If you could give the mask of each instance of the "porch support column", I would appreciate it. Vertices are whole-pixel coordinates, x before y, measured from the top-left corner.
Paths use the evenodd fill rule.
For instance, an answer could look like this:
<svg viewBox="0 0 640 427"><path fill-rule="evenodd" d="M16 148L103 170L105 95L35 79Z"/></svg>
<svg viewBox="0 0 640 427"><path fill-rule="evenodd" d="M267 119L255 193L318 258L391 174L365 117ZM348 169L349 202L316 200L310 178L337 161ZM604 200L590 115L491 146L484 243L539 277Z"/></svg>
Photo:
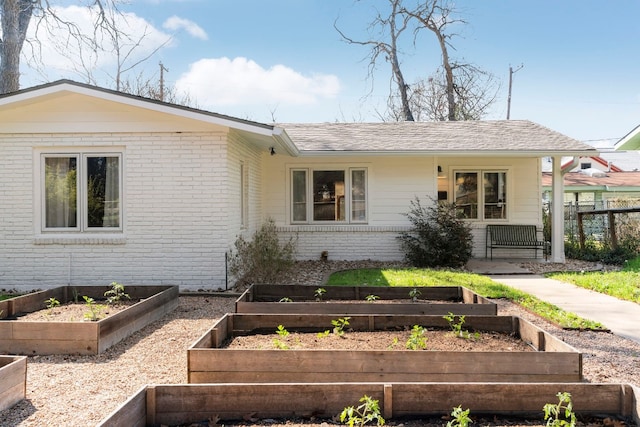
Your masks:
<svg viewBox="0 0 640 427"><path fill-rule="evenodd" d="M561 161L562 157L553 157L552 172L552 183L551 238L551 262L558 263L565 263L564 244L564 187Z"/></svg>

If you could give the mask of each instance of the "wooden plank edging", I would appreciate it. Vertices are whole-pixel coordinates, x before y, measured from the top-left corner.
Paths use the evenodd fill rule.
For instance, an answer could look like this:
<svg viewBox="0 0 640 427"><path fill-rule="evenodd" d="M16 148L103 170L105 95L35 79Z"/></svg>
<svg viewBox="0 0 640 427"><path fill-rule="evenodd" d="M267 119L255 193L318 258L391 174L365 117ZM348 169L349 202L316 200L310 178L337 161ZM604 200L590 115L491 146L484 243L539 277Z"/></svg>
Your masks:
<svg viewBox="0 0 640 427"><path fill-rule="evenodd" d="M345 406L356 405L363 394L379 401L385 420L406 416L414 417L446 415L457 405L470 410L472 417L474 413L502 415L533 416L542 419L542 408L545 403L557 403L556 392L571 392L574 410L578 415L601 414L626 417L639 425L640 407L638 389L628 384L556 383L308 383L234 383L230 384L154 385L140 391L100 423L99 427L130 425L139 426L134 421L145 418L147 425L190 423L216 416L223 420L242 419L243 415L251 413L257 418L329 417L339 414Z"/></svg>

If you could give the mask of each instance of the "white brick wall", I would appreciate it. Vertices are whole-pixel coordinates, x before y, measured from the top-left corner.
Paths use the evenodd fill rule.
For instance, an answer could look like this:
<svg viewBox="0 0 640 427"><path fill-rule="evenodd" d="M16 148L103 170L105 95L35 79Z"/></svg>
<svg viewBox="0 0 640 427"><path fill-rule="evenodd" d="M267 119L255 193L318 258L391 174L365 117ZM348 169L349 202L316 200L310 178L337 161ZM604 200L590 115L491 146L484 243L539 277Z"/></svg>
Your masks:
<svg viewBox="0 0 640 427"><path fill-rule="evenodd" d="M226 135L222 133L138 133L115 134L4 135L0 148L0 167L2 180L0 190L0 288L40 288L72 284L107 284L114 280L127 284L176 284L188 289L209 288L224 288L224 255L229 246L227 228L229 218L234 216L227 207L229 177L226 153ZM38 212L34 212L40 185L34 181L34 167L38 167L40 148L62 146L78 150L103 146L105 151L123 149L123 233L56 235L40 234L35 225Z"/></svg>

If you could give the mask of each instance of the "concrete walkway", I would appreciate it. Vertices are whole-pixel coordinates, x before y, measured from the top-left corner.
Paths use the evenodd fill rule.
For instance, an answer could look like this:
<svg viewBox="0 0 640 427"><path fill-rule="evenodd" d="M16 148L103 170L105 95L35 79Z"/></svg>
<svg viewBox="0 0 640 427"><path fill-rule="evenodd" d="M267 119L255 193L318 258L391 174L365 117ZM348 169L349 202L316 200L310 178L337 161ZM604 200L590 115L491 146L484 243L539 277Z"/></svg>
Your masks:
<svg viewBox="0 0 640 427"><path fill-rule="evenodd" d="M584 318L599 322L616 334L640 343L640 304L625 301L563 282L536 275L522 269L517 263L505 261L485 261L475 260L468 266L472 271L489 276L492 280L523 291Z"/></svg>

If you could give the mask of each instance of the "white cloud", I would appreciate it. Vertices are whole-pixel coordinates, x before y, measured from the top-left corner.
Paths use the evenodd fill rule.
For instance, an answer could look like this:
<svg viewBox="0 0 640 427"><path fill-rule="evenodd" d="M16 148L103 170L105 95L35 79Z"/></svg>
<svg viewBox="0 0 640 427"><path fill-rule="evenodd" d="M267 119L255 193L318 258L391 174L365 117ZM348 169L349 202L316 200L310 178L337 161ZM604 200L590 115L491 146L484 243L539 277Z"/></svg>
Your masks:
<svg viewBox="0 0 640 427"><path fill-rule="evenodd" d="M208 108L222 106L279 104L290 105L312 105L329 98L335 98L341 89L339 80L335 75L317 74L306 76L284 65L276 65L268 69L262 67L254 61L241 57L231 59L224 57L203 59L191 64L189 70L180 77L176 84L177 91L187 94L199 104Z"/></svg>
<svg viewBox="0 0 640 427"><path fill-rule="evenodd" d="M175 32L180 30L184 30L193 37L202 40L208 40L208 36L204 30L198 25L194 22L174 15L166 20L163 24L163 28Z"/></svg>
<svg viewBox="0 0 640 427"><path fill-rule="evenodd" d="M49 19L48 31L41 25L36 35L36 25L32 19L28 34L30 40L38 40L38 45L24 45L23 58L29 66L38 70L41 80L49 81L61 78L68 78L80 81L88 81L109 87L113 86L113 78L116 74L117 66L117 55L112 39L105 33L98 34L103 51L95 52L85 46L80 50L76 39L70 38L65 28ZM157 29L143 18L131 13L113 14L117 27L129 37L120 37L120 55L123 59L122 68L126 68L146 58L161 46L171 46L172 36ZM55 10L60 19L74 23L83 34L94 34L94 22L97 11L96 7L77 6L57 7ZM35 46L37 50L33 51L28 46ZM137 74L136 68L131 72Z"/></svg>

